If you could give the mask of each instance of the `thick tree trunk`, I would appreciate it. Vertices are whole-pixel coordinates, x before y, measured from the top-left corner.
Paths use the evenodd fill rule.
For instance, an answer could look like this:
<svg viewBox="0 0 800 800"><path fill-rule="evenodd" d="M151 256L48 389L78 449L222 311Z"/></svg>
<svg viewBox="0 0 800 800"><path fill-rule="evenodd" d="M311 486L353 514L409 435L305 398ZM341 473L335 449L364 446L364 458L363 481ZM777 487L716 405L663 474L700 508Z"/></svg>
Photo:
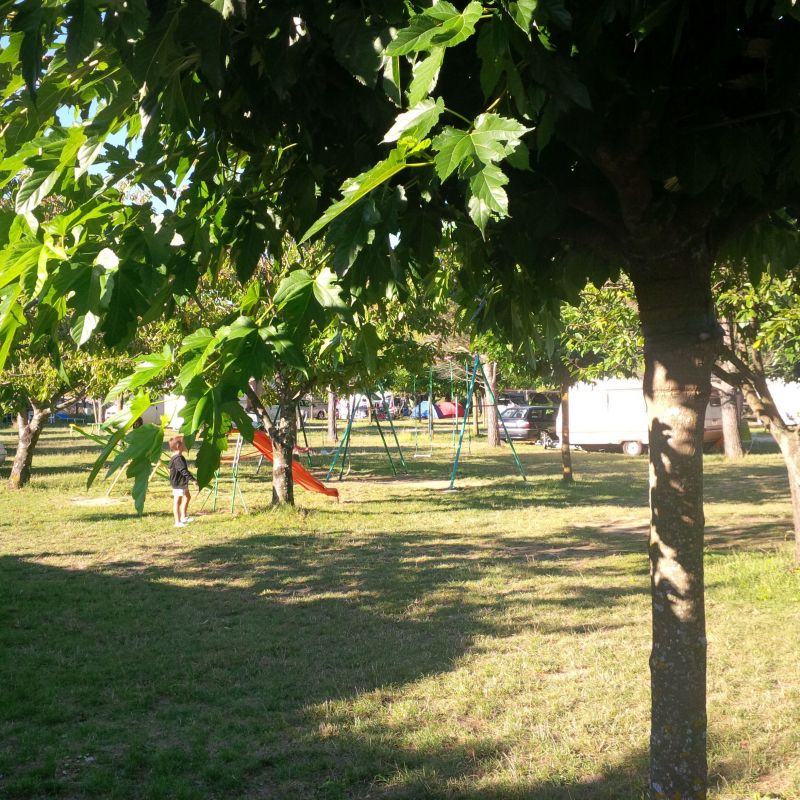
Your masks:
<svg viewBox="0 0 800 800"><path fill-rule="evenodd" d="M297 422L297 404L295 400L285 399L281 402L281 416L277 423L273 425L269 432L273 445L272 484L273 482L272 499L272 505L294 505L293 480L292 472L293 452L296 441Z"/></svg>
<svg viewBox="0 0 800 800"><path fill-rule="evenodd" d="M294 505L293 480L292 470L293 452L296 441L298 405L297 400L286 391L280 392L285 383L278 375L276 381L281 412L280 419L276 422L272 420L264 406L260 396L254 388L253 379L245 391L252 408L260 417L264 427L272 442L273 448L272 475L273 488L272 495L272 505L284 504Z"/></svg>
<svg viewBox="0 0 800 800"><path fill-rule="evenodd" d="M574 479L571 457L570 441L569 414L569 393L570 383L566 380L561 383L561 446L562 468L562 479L568 483L572 483Z"/></svg>
<svg viewBox="0 0 800 800"><path fill-rule="evenodd" d="M327 441L331 444L338 444L337 419L337 399L336 394L329 389L327 401Z"/></svg>
<svg viewBox="0 0 800 800"><path fill-rule="evenodd" d="M17 414L18 441L14 460L8 482L9 488L15 490L23 488L30 480L32 462L36 446L50 410L33 405L33 414L31 420L27 421L27 413L23 412Z"/></svg>
<svg viewBox="0 0 800 800"><path fill-rule="evenodd" d="M705 628L703 547L704 533L703 492L703 439L705 410L710 394L710 375L721 341L721 332L715 320L710 290L709 266L701 256L687 270L683 264L660 264L641 272L635 284L645 340L645 367L644 390L649 420L650 489L651 520L649 544L652 604L650 800L703 800L707 797L706 637Z"/></svg>
<svg viewBox="0 0 800 800"><path fill-rule="evenodd" d="M739 424L740 417L738 400L739 394L735 388L727 384L723 384L719 386L721 406L722 426L725 458L731 460L737 460L744 457Z"/></svg>
<svg viewBox="0 0 800 800"><path fill-rule="evenodd" d="M499 432L497 401L497 366L496 362L487 362L484 366L485 376L488 383L488 389L484 394L484 423L486 428L487 438L487 443L489 447L501 447L501 442Z"/></svg>

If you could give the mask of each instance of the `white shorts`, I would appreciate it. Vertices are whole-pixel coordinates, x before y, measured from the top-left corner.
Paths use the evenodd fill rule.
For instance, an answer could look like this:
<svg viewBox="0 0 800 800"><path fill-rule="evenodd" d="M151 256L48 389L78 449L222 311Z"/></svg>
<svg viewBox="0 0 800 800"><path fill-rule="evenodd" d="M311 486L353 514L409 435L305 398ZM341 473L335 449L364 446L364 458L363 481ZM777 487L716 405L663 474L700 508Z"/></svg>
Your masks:
<svg viewBox="0 0 800 800"><path fill-rule="evenodd" d="M188 488L183 487L183 488L172 488L173 497L182 497L188 495Z"/></svg>

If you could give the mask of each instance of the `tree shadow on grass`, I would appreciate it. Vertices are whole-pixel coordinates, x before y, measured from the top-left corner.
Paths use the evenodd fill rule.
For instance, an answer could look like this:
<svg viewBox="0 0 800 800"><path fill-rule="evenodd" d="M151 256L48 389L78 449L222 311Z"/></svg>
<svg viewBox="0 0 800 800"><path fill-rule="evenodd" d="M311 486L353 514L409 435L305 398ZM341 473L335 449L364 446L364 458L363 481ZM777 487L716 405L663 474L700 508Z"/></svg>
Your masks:
<svg viewBox="0 0 800 800"><path fill-rule="evenodd" d="M406 747L403 729L396 730L374 710L365 712L365 725L352 725L352 705L373 692L388 692L431 675L448 672L480 637L502 637L518 630L509 620L514 604L531 602L513 595L475 598L464 585L498 564L471 548L427 544L425 532L393 538L390 546L344 546L328 537L268 534L186 552L167 567L129 560L103 565L103 572L55 568L13 557L0 558L1 650L10 656L0 666L0 709L5 743L0 749L0 788L10 796L227 797L331 798L338 797L437 797L449 779L467 785L502 754L504 743L475 741L467 747ZM631 590L611 580L541 600L542 605L590 609L625 602ZM566 788L542 784L503 793L466 789L452 797L567 797ZM351 714L350 724L331 733L328 723L338 713ZM611 790L595 797L626 797ZM446 595L430 599L445 586Z"/></svg>
<svg viewBox="0 0 800 800"><path fill-rule="evenodd" d="M107 563L93 571L58 568L15 557L0 558L0 650L9 657L0 661L0 791L11 797L87 796L206 798L214 797L409 800L416 798L563 800L622 800L642 797L646 770L644 751L621 755L618 761L579 780L508 778L510 784L494 789L480 778L500 768L515 745L498 731L469 738L445 729L434 741L409 739L409 721L384 712L418 681L448 673L486 640L518 635L521 624L535 625L540 634L579 636L597 631L597 613L646 599L646 541L636 541L629 530L574 528L555 541L486 538L485 545L432 540L430 532L406 531L358 541L344 528L334 532L259 534L176 553L169 563L130 559ZM530 594L539 577L573 576L577 565L582 578L551 595ZM641 568L598 558L640 551ZM503 584L491 591L474 587L488 578Z"/></svg>

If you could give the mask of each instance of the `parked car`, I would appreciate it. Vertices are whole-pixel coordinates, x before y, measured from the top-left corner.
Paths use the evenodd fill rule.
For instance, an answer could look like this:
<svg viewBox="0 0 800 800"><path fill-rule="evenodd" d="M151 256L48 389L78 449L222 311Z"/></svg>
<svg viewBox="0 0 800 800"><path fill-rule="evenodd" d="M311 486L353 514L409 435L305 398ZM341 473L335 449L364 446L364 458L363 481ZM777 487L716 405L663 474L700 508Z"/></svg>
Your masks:
<svg viewBox="0 0 800 800"><path fill-rule="evenodd" d="M509 439L513 440L541 442L547 446L555 439L555 426L557 407L550 405L538 405L534 406L513 406L506 409L501 416L503 424L500 428L500 436L505 442Z"/></svg>
<svg viewBox="0 0 800 800"><path fill-rule="evenodd" d="M529 389L506 389L499 393L497 400L498 413L503 413L506 409L511 407L532 406L544 406L551 405L558 406L560 403L560 393L552 390L543 390L541 391Z"/></svg>
<svg viewBox="0 0 800 800"><path fill-rule="evenodd" d="M314 398L309 399L305 398L300 401L299 407L304 420L314 419L319 420L323 420L327 418L327 401Z"/></svg>

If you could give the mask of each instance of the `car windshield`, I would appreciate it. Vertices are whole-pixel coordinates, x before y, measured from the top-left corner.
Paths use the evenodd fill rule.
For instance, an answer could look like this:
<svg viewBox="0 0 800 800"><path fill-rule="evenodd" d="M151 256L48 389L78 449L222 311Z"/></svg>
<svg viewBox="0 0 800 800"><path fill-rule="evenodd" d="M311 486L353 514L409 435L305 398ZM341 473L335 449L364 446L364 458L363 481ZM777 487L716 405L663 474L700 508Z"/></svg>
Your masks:
<svg viewBox="0 0 800 800"><path fill-rule="evenodd" d="M528 409L528 418L540 420L554 418L555 414L555 410L549 406L544 408L532 408Z"/></svg>
<svg viewBox="0 0 800 800"><path fill-rule="evenodd" d="M504 420L515 419L520 419L524 417L525 413L525 409L517 408L511 408L504 411L501 416L502 416Z"/></svg>

